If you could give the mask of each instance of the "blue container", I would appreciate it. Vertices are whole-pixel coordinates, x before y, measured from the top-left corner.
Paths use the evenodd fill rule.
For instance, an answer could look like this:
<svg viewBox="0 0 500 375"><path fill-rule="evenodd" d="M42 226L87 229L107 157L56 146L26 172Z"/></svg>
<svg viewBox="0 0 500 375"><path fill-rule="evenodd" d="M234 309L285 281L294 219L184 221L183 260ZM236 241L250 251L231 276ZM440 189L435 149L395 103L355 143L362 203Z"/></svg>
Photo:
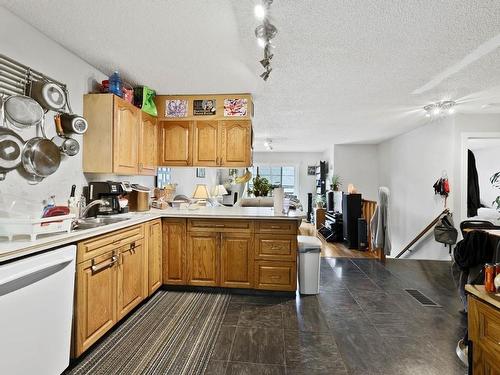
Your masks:
<svg viewBox="0 0 500 375"><path fill-rule="evenodd" d="M122 87L122 81L118 72L119 71L114 71L114 72L109 78L109 92L121 97L123 96Z"/></svg>

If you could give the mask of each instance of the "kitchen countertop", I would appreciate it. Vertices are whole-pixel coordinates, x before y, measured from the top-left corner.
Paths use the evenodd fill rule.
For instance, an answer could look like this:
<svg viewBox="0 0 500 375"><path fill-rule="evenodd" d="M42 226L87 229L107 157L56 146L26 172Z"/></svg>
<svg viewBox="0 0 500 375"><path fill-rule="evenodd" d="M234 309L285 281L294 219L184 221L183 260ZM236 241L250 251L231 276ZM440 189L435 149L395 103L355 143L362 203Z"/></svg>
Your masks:
<svg viewBox="0 0 500 375"><path fill-rule="evenodd" d="M4 241L0 240L0 262L11 260L27 255L62 246L138 224L158 218L202 218L225 219L240 219L293 220L300 220L306 216L302 211L290 210L289 215L275 215L273 208L263 207L192 207L188 209L169 208L164 210L156 209L152 209L148 212L124 214L115 216L130 216L130 219L115 223L90 229L73 231L69 233L64 233L41 237L35 241Z"/></svg>
<svg viewBox="0 0 500 375"><path fill-rule="evenodd" d="M479 299L489 304L494 306L498 309L500 309L500 294L490 293L486 293L485 288L484 290L484 285L471 285L469 284L465 286L465 290L469 293L475 296Z"/></svg>

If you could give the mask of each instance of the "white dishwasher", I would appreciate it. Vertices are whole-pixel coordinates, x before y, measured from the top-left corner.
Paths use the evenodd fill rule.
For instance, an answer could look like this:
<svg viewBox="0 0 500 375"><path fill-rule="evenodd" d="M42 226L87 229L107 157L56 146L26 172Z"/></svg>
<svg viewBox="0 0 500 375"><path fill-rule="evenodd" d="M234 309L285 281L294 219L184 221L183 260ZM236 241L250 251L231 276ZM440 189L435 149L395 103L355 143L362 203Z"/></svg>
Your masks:
<svg viewBox="0 0 500 375"><path fill-rule="evenodd" d="M6 263L0 264L0 374L31 375L59 375L69 364L75 271L76 246L71 245Z"/></svg>

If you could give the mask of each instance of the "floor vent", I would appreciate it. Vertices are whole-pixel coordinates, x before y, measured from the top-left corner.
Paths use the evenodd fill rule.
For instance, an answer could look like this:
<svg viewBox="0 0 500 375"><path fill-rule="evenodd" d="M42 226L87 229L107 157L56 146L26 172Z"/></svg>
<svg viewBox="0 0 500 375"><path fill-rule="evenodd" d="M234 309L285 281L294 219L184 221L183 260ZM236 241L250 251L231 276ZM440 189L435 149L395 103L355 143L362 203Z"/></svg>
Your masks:
<svg viewBox="0 0 500 375"><path fill-rule="evenodd" d="M429 307L442 307L426 296L418 290L414 289L404 289L407 293L419 302L422 306Z"/></svg>

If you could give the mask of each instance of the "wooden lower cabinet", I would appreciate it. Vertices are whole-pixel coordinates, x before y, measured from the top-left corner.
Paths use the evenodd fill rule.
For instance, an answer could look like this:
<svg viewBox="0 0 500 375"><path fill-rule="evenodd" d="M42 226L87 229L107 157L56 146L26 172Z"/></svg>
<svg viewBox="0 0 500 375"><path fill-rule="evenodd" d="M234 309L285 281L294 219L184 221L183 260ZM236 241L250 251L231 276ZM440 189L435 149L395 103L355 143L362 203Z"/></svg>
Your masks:
<svg viewBox="0 0 500 375"><path fill-rule="evenodd" d="M162 258L163 270L163 284L172 285L187 285L186 264L186 234L186 219L162 219L163 245Z"/></svg>
<svg viewBox="0 0 500 375"><path fill-rule="evenodd" d="M156 220L152 221L145 224L145 235L147 252L147 262L148 268L146 284L147 286L147 295L152 295L162 284L162 227L161 218Z"/></svg>
<svg viewBox="0 0 500 375"><path fill-rule="evenodd" d="M253 288L253 235L244 233L240 234L236 233L221 233L221 245L220 250L221 254L220 265L220 286L232 288Z"/></svg>
<svg viewBox="0 0 500 375"><path fill-rule="evenodd" d="M255 261L255 288L258 289L270 290L289 291L296 291L296 286L297 275L296 266L296 262L287 262L265 261Z"/></svg>
<svg viewBox="0 0 500 375"><path fill-rule="evenodd" d="M73 350L74 356L79 356L85 351L111 328L117 322L117 268L115 265L119 256L116 251L110 251L77 265L76 282L75 311Z"/></svg>
<svg viewBox="0 0 500 375"><path fill-rule="evenodd" d="M187 282L189 285L206 286L217 286L219 282L218 272L219 256L219 244L220 242L219 233L214 232L212 233L189 233L187 240Z"/></svg>
<svg viewBox="0 0 500 375"><path fill-rule="evenodd" d="M146 296L144 292L144 275L145 269L144 262L145 258L143 240L140 240L124 247L120 251L120 255L118 263L118 276L117 289L118 293L117 297L118 319L120 320L125 316L143 300Z"/></svg>

